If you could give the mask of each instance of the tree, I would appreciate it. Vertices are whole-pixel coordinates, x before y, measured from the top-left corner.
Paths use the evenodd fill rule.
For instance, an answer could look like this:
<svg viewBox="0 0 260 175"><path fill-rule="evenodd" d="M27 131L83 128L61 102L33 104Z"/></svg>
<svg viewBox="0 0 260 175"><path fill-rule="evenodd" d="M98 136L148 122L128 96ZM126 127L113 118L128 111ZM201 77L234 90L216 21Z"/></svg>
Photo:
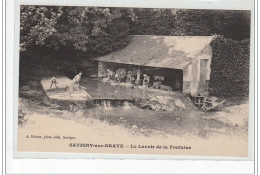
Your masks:
<svg viewBox="0 0 260 175"><path fill-rule="evenodd" d="M175 29L177 26L176 14L176 10L174 9L138 9L134 9L134 10L136 17L136 19L134 24L132 27L131 34L140 35L170 35L174 34Z"/></svg>
<svg viewBox="0 0 260 175"><path fill-rule="evenodd" d="M237 40L250 39L250 11L243 11L221 10L184 10L177 10L176 15L177 22L176 34L195 36L194 35L200 36L211 35L222 35L227 38Z"/></svg>
<svg viewBox="0 0 260 175"><path fill-rule="evenodd" d="M250 11L243 11L221 10L202 10L180 9L134 9L136 16L137 20L132 27L131 34L146 35L173 35L180 36L178 35L195 36L220 35L222 35L227 38L230 38L236 40L250 39Z"/></svg>
<svg viewBox="0 0 260 175"><path fill-rule="evenodd" d="M132 9L120 8L107 8L85 7L51 7L29 6L21 6L21 40L20 42L22 50L32 47L38 46L42 46L50 48L61 49L78 50L92 55L103 54L127 45L126 36L128 35L130 23L134 20L134 14Z"/></svg>
<svg viewBox="0 0 260 175"><path fill-rule="evenodd" d="M25 6L21 6L20 19L20 47L23 52L25 49L34 45L44 45L47 38L48 38L53 35L56 31L55 26L59 17L63 14L60 7L56 7L34 6L27 6L23 5Z"/></svg>
<svg viewBox="0 0 260 175"><path fill-rule="evenodd" d="M21 6L21 10L20 41L21 51L38 46L65 50L69 52L76 50L87 54L91 56L98 56L121 48L128 44L127 38L128 34L137 35L188 35L192 36L196 35L200 36L207 35L222 35L227 38L238 40L249 39L250 35L250 11L202 10L174 9L153 9L111 8L89 7L62 7L40 6Z"/></svg>
<svg viewBox="0 0 260 175"><path fill-rule="evenodd" d="M213 53L212 57L211 68L211 72L209 86L210 86L209 90L211 94L219 96L239 96L244 95L248 96L249 90L249 78L250 46L250 40L237 41L218 36L211 43Z"/></svg>
<svg viewBox="0 0 260 175"><path fill-rule="evenodd" d="M108 52L117 49L125 44L124 38L128 35L129 27L129 23L132 19L133 14L130 9L108 8L84 7L64 7L64 14L57 24L56 27L59 32L54 35L55 41L59 41L56 45L61 45L67 47L72 47L78 50L92 54L100 54Z"/></svg>

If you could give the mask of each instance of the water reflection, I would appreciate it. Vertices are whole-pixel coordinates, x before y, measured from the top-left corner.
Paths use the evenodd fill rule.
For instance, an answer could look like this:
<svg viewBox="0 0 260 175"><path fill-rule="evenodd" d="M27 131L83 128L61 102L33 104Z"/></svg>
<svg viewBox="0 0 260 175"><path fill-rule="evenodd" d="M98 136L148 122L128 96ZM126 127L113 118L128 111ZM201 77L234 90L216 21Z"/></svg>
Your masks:
<svg viewBox="0 0 260 175"><path fill-rule="evenodd" d="M139 97L145 98L147 94L147 92L146 88L141 87L137 88L131 88L120 85L113 83L103 82L99 80L95 79L86 78L81 80L81 85L87 88L88 93L92 95L91 96L95 97L110 98L128 98Z"/></svg>

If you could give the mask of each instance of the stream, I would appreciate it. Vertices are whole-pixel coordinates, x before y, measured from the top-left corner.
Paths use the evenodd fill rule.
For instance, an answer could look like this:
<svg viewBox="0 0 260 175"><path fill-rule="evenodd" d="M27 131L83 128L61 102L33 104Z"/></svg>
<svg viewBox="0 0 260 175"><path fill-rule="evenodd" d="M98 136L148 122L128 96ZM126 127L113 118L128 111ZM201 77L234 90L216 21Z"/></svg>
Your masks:
<svg viewBox="0 0 260 175"><path fill-rule="evenodd" d="M95 108L89 108L84 111L84 115L93 114L100 120L105 120L112 124L116 124L120 123L128 127L133 127L145 129L150 129L169 132L177 134L182 133L188 133L192 132L192 134L203 136L207 135L207 133L214 129L226 128L227 126L222 123L222 122L208 118L202 117L200 116L205 116L205 114L199 110L194 109L190 111L176 111L172 112L162 111L154 111L146 109L142 109L138 107L134 106L130 103L124 101L123 105L114 107L110 102L106 102ZM116 85L111 85L96 79L82 79L81 86L86 87L89 94L95 97L99 97L110 98L115 97L121 98L144 97L148 94L154 94L158 92L150 92L144 89L136 88L132 89L127 87ZM159 93L158 95L163 95Z"/></svg>

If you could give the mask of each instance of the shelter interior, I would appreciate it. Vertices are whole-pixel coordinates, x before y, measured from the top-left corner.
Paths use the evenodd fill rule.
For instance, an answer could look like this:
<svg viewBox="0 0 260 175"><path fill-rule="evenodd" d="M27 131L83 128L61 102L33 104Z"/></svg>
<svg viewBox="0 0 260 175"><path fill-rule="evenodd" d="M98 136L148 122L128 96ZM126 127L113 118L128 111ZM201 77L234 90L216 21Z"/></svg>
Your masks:
<svg viewBox="0 0 260 175"><path fill-rule="evenodd" d="M147 66L141 66L129 64L114 63L108 62L99 62L98 76L101 77L105 77L109 76L106 74L108 74L107 70L114 72L114 74L118 75L123 74L127 76L127 75L131 74L132 78L133 76L135 80L141 79L139 83L135 81L134 83L134 84L138 85L142 85L143 80L145 75L149 77L150 81L149 79L148 87L165 90L174 91L178 91L182 92L183 88L183 70L178 69L162 68ZM139 73L139 77L138 79L138 75Z"/></svg>

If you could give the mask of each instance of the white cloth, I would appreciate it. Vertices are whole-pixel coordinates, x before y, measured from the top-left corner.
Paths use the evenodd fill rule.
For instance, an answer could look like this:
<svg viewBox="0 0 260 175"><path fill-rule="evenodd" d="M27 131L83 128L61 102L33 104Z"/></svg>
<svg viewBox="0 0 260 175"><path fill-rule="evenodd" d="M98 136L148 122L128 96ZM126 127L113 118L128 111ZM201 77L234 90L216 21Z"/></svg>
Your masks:
<svg viewBox="0 0 260 175"><path fill-rule="evenodd" d="M74 77L73 81L78 82L80 81L81 77L81 76L82 75L78 74Z"/></svg>

